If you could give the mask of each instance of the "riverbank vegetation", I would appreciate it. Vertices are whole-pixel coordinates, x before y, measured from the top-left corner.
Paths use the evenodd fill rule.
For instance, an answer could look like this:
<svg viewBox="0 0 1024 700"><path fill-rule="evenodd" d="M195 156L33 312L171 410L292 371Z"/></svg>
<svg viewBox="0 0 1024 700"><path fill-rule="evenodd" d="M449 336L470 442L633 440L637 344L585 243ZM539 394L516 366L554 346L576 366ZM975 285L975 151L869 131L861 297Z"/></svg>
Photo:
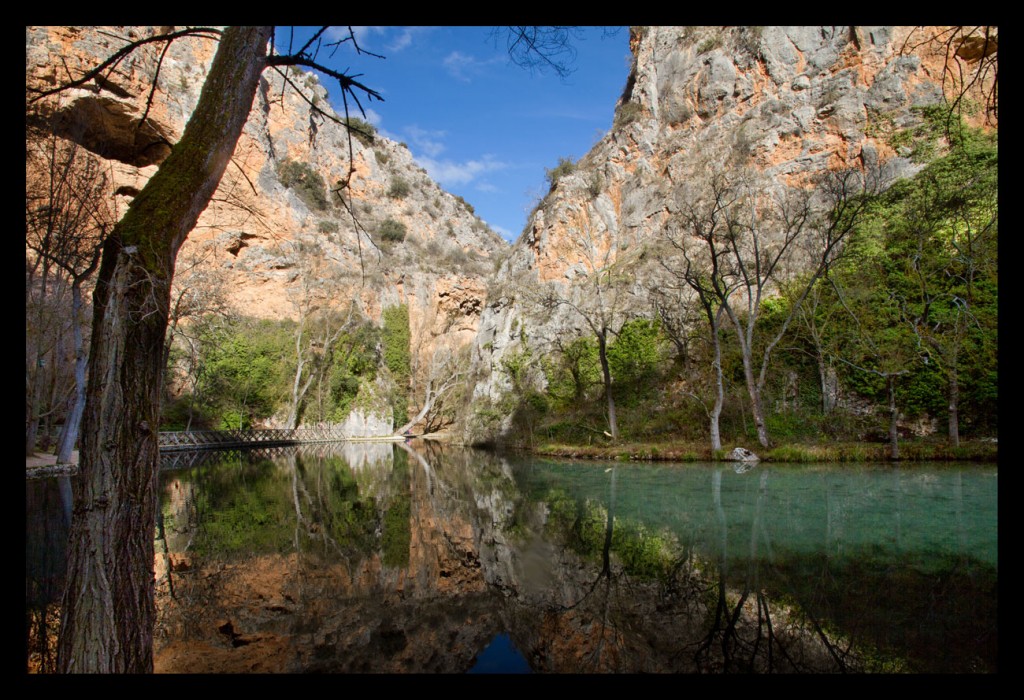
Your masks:
<svg viewBox="0 0 1024 700"><path fill-rule="evenodd" d="M673 279L650 276L648 294L654 310L625 322L602 350L591 336L559 337L544 353L524 348L501 361L513 390L490 419L512 416L501 442L514 447L563 456L642 459L705 459L721 457L734 446L756 446L763 460L816 461L995 459L998 430L998 147L995 135L948 122L939 108L922 110L922 126L893 133L890 144L919 168L916 175L882 187L843 192L822 230L848 229L839 244L803 277L792 269L757 278L756 294L734 229L745 224L721 206L696 236L710 248L713 277L699 269L700 259L685 246L680 255L686 266ZM742 203L742 191L714 190L716 203L728 198ZM672 279L695 293L670 296ZM732 298L746 295L759 300L753 310ZM612 381L603 376L602 356L606 356ZM665 258L652 242L652 257ZM759 380L751 366L763 363Z"/></svg>
<svg viewBox="0 0 1024 700"><path fill-rule="evenodd" d="M923 110L921 126L892 133L891 145L919 167L916 176L840 199L858 211L838 253L804 277L789 271L772 278L751 319L735 301L736 322L727 320L722 300L711 293L672 296L665 276L638 277L650 304L645 314L622 315L613 332L601 334L561 335L543 349L526 345L507 351L493 369L506 375L510 391L483 419L507 423L501 446L552 455L599 459L722 460L734 446L752 448L766 461L995 460L998 435L998 145L995 135L956 125L947 127L943 110ZM163 430L216 429L343 421L366 385L382 384L397 427L406 422L414 405L409 310L403 305L386 308L378 325L354 309L317 310L293 320L259 320L230 314L220 290L198 265L183 265L174 283L182 291L169 327L167 383L161 417ZM39 362L33 386L50 383L54 403L72 383L64 364ZM452 400L422 430L458 427L479 408ZM767 358L758 411L751 405L751 359ZM695 266L674 281L708 292ZM58 426L63 413L56 403L33 411ZM709 423L720 441L708 440Z"/></svg>

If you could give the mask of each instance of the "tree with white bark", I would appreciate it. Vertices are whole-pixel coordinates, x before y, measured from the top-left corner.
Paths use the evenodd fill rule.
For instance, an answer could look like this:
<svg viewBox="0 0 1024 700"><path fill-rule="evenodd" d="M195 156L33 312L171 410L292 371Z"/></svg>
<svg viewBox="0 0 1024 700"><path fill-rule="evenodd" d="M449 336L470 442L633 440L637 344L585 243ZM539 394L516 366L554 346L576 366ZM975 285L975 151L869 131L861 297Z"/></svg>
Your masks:
<svg viewBox="0 0 1024 700"><path fill-rule="evenodd" d="M702 303L710 331L717 332L719 313L725 313L740 347L744 378L760 445L770 446L763 400L772 352L784 336L817 280L823 276L842 254L846 238L866 213L872 192L877 192L882 182L877 173L851 169L829 172L804 188L773 188L763 178L744 170L726 172L709 168L710 176L683 184L676 192L676 211L665 233L676 254L674 261L666 262L671 272L693 289ZM759 322L764 302L799 276L802 280L781 323L770 337L764 338Z"/></svg>

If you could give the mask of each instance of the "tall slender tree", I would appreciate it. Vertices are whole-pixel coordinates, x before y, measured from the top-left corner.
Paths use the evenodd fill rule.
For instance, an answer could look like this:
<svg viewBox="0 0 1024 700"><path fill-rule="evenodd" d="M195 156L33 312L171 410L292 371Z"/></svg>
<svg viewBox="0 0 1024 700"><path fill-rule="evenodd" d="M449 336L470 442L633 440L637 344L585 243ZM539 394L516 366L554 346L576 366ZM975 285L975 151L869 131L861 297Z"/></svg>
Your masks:
<svg viewBox="0 0 1024 700"><path fill-rule="evenodd" d="M92 69L51 88L29 88L29 107L65 90L98 81L141 45L165 45L183 37L221 37L197 104L181 138L105 240L96 288L79 477L76 481L66 588L63 603L58 666L64 672L152 672L155 615L153 568L159 418L171 285L178 251L215 193L251 110L263 70L277 69L287 86L302 93L281 67L296 66L314 69L340 85L345 114L341 119L308 101L312 110L348 126L350 101L362 111L361 99L382 99L380 95L351 76L318 63L318 52L345 44L362 54L351 27L336 41L326 40L328 26L319 28L296 50L277 51L273 26L173 29L128 42ZM356 169L350 156L350 171L337 185L345 188ZM527 52L544 51L542 46L528 46Z"/></svg>
<svg viewBox="0 0 1024 700"><path fill-rule="evenodd" d="M152 645L155 616L153 581L153 535L155 524L159 415L171 284L177 253L216 190L250 112L262 72L269 67L293 65L312 67L337 80L347 96L380 97L352 78L321 66L314 60L324 29L295 53L283 57L272 49L273 26L202 30L201 36L220 34L220 43L195 109L180 140L106 239L94 299L93 331L89 363L90 378L83 420L79 478L75 481L74 508L59 648L59 668L66 672L150 672L153 666ZM61 86L32 94L33 102L67 88L87 84L144 43L167 42L199 32L187 29L131 42L93 69Z"/></svg>

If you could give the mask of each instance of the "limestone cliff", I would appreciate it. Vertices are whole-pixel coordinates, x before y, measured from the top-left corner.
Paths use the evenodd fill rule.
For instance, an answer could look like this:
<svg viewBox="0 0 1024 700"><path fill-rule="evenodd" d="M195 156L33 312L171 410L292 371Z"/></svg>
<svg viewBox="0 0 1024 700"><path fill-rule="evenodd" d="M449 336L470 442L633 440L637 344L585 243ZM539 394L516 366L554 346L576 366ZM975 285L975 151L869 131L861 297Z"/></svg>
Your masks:
<svg viewBox="0 0 1024 700"><path fill-rule="evenodd" d="M441 189L412 158L407 148L379 135L350 134L330 107L327 92L315 74L291 68L288 72L266 70L252 112L221 185L179 254L177 276L184 285L197 269L220 280L236 313L265 318L296 318L304 299L313 295L339 305L355 299L364 315L379 322L382 308L408 303L414 348L425 367L437 345L464 346L473 339L485 301L485 277L493 272L494 260L508 245L473 214L465 202ZM113 176L111 192L122 212L172 149L195 105L217 43L214 34L143 45L82 86L61 93L56 100L33 104L28 126L49 128L107 160ZM49 87L81 75L132 41L173 32L181 27L47 27L26 28L26 85ZM387 225L402 235L381 235ZM335 193L341 180L348 180L348 188ZM328 115L318 114L311 105L321 107Z"/></svg>
<svg viewBox="0 0 1024 700"><path fill-rule="evenodd" d="M918 166L887 143L887 135L920 122L919 109L942 101L947 55L942 42L929 41L941 28L885 27L800 27L638 27L631 30L630 42L634 60L618 105L613 128L570 171L563 173L530 218L492 284L474 350L477 378L472 420L466 430L467 440L499 440L511 427L513 385L524 378L510 376L508 358L523 354L542 355L559 336L578 334L585 321L566 304L543 303L553 281L564 289L563 301L585 303L573 281L577 276L629 259L640 264L647 248L671 222L679 188L715 169L749 167L773 183L798 186L826 170L852 167L882 171L888 181L912 174ZM623 296L621 313L651 315L649 296L640 278Z"/></svg>
<svg viewBox="0 0 1024 700"><path fill-rule="evenodd" d="M386 306L408 303L415 364L425 369L438 345L472 346L471 397L460 434L469 442L499 439L510 429L514 405L508 400L544 378L510 372L518 356L547 354L557 339L584 333L585 320L571 308L588 294L572 281L614 263L629 261L636 279L619 289L618 314L651 314L644 269L653 256L651 245L673 220L679 189L710 170L746 167L778 185L800 186L826 170L851 167L878 170L890 181L916 172L908 150L894 150L888 136L920 122L918 108L938 104L949 85L949 46L930 40L941 27L636 27L629 33L633 58L611 130L571 169L561 172L510 250L460 199L441 190L413 160L405 147L380 136L355 134L310 107L328 105L327 92L313 73L266 71L251 115L222 185L178 257L178 277L200 269L225 282L237 312L269 318L294 317L308 294L339 302L356 299L362 312L376 321ZM197 100L216 42L212 35L141 46L97 77L29 115L29 127L45 125L108 160L114 176L112 195L124 208L171 150ZM26 31L27 83L52 86L82 73L130 41L175 31L174 27L29 27ZM560 304L545 303L550 283L565 290ZM964 61L978 60L973 45L952 46ZM341 197L333 192L340 180L349 182Z"/></svg>

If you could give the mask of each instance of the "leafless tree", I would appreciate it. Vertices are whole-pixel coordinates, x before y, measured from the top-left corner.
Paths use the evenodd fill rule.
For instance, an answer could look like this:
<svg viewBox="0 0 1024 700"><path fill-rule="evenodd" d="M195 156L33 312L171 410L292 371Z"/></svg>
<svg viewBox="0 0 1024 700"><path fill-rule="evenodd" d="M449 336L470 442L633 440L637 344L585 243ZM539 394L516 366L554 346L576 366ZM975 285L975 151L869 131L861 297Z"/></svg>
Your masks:
<svg viewBox="0 0 1024 700"><path fill-rule="evenodd" d="M117 218L117 206L110 188L110 178L101 162L75 143L53 134L32 130L28 142L26 204L26 245L31 256L30 269L39 270L38 284L30 284L30 298L36 291L44 298L62 288L67 288L71 296L71 315L69 324L73 339L73 386L69 408L59 405L49 407L49 412L65 413L57 450L58 463L68 463L77 440L80 421L85 402L87 355L85 340L88 323L84 316L86 286L97 268L102 242ZM27 451L34 451L41 372L30 372L30 406ZM45 355L38 346L32 364L39 368ZM52 366L63 360L54 353L49 353ZM36 318L37 331L45 324L41 318ZM51 367L51 374L59 368Z"/></svg>
<svg viewBox="0 0 1024 700"><path fill-rule="evenodd" d="M765 182L747 172L724 172L711 169L709 178L679 187L676 198L678 212L668 227L669 241L679 254L674 266L675 275L692 287L702 301L710 329L716 327L715 319L719 307L727 315L739 344L746 383L759 442L764 447L770 444L763 405L763 393L773 350L781 340L816 281L832 266L843 250L844 240L866 211L869 193L881 183L877 176L852 169L830 172L809 188L772 191ZM774 336L762 340L759 322L763 302L799 274L803 280ZM755 366L755 352L759 355L760 367Z"/></svg>
<svg viewBox="0 0 1024 700"><path fill-rule="evenodd" d="M293 245L298 262L300 284L292 289L292 302L298 317L294 336L295 366L286 425L290 428L298 427L306 397L311 386L329 372L337 344L344 333L353 328L362 317L354 301L341 310L332 307L332 299L344 297L341 289L333 282L338 277L322 254L320 246Z"/></svg>
<svg viewBox="0 0 1024 700"><path fill-rule="evenodd" d="M309 66L338 81L346 100L380 96L357 80L316 63L316 39L290 54L279 54L273 41L273 26L171 31L128 42L100 64L51 88L29 92L29 109L51 94L99 80L125 57L147 43L161 46L185 36L221 37L198 103L181 138L106 239L94 300L93 331L89 363L89 385L83 419L79 477L75 483L75 501L62 620L59 668L69 672L152 672L152 639L155 616L152 575L158 453L157 441L171 285L177 253L216 190L250 112L263 71L291 65Z"/></svg>
<svg viewBox="0 0 1024 700"><path fill-rule="evenodd" d="M568 283L557 280L542 282L534 288L523 290L523 295L533 306L551 311L561 308L569 309L582 323L597 342L607 412L608 430L613 440L618 440L619 432L612 386L613 382L608 357L609 344L625 323L637 314L635 299L637 288L634 272L642 256L639 247L624 245L617 223L609 211L610 207L594 206L594 218L583 216L567 228L566 250L560 255L559 264L567 270Z"/></svg>
<svg viewBox="0 0 1024 700"><path fill-rule="evenodd" d="M445 397L462 383L468 371L468 347L458 351L441 345L434 351L425 379L422 383L423 391L423 399L419 412L405 424L395 430L395 435L402 435L425 420L427 426L437 423L436 419L431 419L443 405Z"/></svg>
<svg viewBox="0 0 1024 700"><path fill-rule="evenodd" d="M935 27L915 26L903 42L901 53L913 54L926 47L939 51L943 59L942 86L950 117L962 115L967 103L974 98L984 105L986 123L998 125L998 27L989 25L965 26ZM953 125L951 119L946 126Z"/></svg>

